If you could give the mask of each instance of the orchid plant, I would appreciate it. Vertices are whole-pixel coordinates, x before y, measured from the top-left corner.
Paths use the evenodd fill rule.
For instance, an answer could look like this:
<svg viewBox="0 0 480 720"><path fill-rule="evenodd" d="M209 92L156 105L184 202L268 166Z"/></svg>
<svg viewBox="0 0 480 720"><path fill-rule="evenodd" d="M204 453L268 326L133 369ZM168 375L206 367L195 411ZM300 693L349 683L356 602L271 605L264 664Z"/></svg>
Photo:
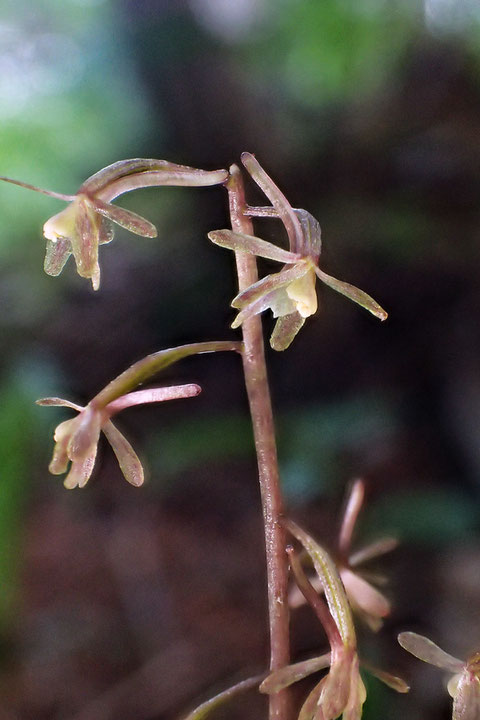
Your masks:
<svg viewBox="0 0 480 720"><path fill-rule="evenodd" d="M110 418L133 405L196 397L201 389L195 383L138 389L161 370L188 356L232 350L241 356L256 449L265 534L270 650L269 671L241 682L208 701L191 713L188 720L200 720L218 705L246 689L256 687L269 698L269 720L293 720L288 686L314 672L329 669L304 701L298 720L334 720L341 714L345 720L360 720L367 693L359 670L361 665L400 693L409 690L404 680L374 668L359 657L352 608L377 632L391 609L389 600L371 584L382 579L359 573L357 566L396 547L396 541L388 537L352 554L351 541L364 496L364 482L354 482L342 522L335 559L297 524L287 519L279 477L275 436L260 314L269 308L277 320L269 343L276 352L288 348L307 319L317 311L316 279L361 306L382 321L388 314L368 293L331 276L320 267L321 235L319 222L305 209L295 209L251 153L242 153L243 166L271 204L253 207L247 204L240 167L207 171L156 159L134 159L117 162L90 176L73 195L65 195L5 177L0 179L69 203L66 208L45 222L43 230L47 243L44 271L56 277L73 254L78 274L90 280L95 291L100 287L99 246L113 240L113 223L141 236L156 237L156 227L148 220L111 202L121 195L139 188L171 185L196 187L223 184L228 194L231 228L211 231L207 236L215 244L234 251L239 286L231 305L239 312L231 325L242 330L242 341L215 340L158 351L138 361L103 388L84 406L52 396L38 401L41 406L64 406L79 414L58 424L54 434L54 452L49 468L52 474L67 474L63 484L69 489L84 487L92 475L101 432L107 437L127 481L136 488L144 483L144 471L138 455ZM399 642L418 657L460 674L452 685L455 700L454 720L478 718L479 696L478 655L463 663L445 654L426 639L404 632ZM288 593L289 565L298 589L289 596L292 607L306 600L324 628L330 648L319 656L290 665L289 597ZM255 235L252 218L279 218L290 242L288 250ZM315 571L315 577L307 577L300 559L287 541L287 533L299 543ZM282 269L259 279L256 257L282 263Z"/></svg>

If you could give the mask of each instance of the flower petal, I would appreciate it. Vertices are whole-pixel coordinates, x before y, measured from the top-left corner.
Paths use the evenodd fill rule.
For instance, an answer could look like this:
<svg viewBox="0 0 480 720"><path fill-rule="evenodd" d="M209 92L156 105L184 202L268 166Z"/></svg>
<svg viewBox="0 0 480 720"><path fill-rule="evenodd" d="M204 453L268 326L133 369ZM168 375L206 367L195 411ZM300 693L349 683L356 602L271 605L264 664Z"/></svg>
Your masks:
<svg viewBox="0 0 480 720"><path fill-rule="evenodd" d="M62 271L68 259L72 253L72 246L69 238L59 238L55 241L47 239L46 248L46 253L44 263L44 271L51 276L58 276Z"/></svg>
<svg viewBox="0 0 480 720"><path fill-rule="evenodd" d="M267 309L271 309L275 317L283 317L283 314L289 315L295 311L295 306L293 302L287 295L283 286L277 289L263 295L245 306L238 314L230 326L234 329L241 326L245 320L262 312Z"/></svg>
<svg viewBox="0 0 480 720"><path fill-rule="evenodd" d="M367 546L351 554L348 559L349 564L351 567L355 567L377 557L390 552L397 548L399 543L398 538L386 537L373 542Z"/></svg>
<svg viewBox="0 0 480 720"><path fill-rule="evenodd" d="M480 717L480 679L475 675L466 671L460 676L453 704L453 709L452 720L478 720Z"/></svg>
<svg viewBox="0 0 480 720"><path fill-rule="evenodd" d="M330 662L330 652L321 656L313 658L284 667L272 672L261 684L259 688L260 692L268 694L273 694L290 685L303 679L304 678L329 666Z"/></svg>
<svg viewBox="0 0 480 720"><path fill-rule="evenodd" d="M332 277L323 272L320 268L316 267L315 271L320 280L325 284L346 297L363 307L381 320L384 321L388 316L387 312L372 298L368 294L356 287Z"/></svg>
<svg viewBox="0 0 480 720"><path fill-rule="evenodd" d="M76 213L75 220L75 230L70 238L78 273L81 277L90 278L95 278L98 274L98 253L99 223L92 208L86 198L80 196Z"/></svg>
<svg viewBox="0 0 480 720"><path fill-rule="evenodd" d="M55 397L48 397L36 401L36 404L42 406L61 406L70 408L75 410L80 413L84 408L70 401Z"/></svg>
<svg viewBox="0 0 480 720"><path fill-rule="evenodd" d="M121 470L126 480L133 486L138 487L142 485L144 481L144 474L143 467L137 455L130 444L119 430L115 426L110 420L103 425L102 429L110 444L117 458Z"/></svg>
<svg viewBox="0 0 480 720"><path fill-rule="evenodd" d="M386 617L391 611L391 605L384 595L377 590L365 580L361 577L347 568L341 568L340 575L345 587L348 596L354 606L357 606L366 613L375 617L380 618Z"/></svg>
<svg viewBox="0 0 480 720"><path fill-rule="evenodd" d="M400 693L405 693L409 692L410 688L405 681L401 678L379 669L362 659L361 662L361 666L367 670L372 675L381 681L389 687Z"/></svg>
<svg viewBox="0 0 480 720"><path fill-rule="evenodd" d="M46 190L36 186L3 176L0 176L0 180L28 189L59 199L70 202L74 200L76 196L62 194L52 191Z"/></svg>
<svg viewBox="0 0 480 720"><path fill-rule="evenodd" d="M398 637L399 644L406 650L422 661L452 672L461 672L464 666L463 662L445 652L429 639L414 632L401 632Z"/></svg>
<svg viewBox="0 0 480 720"><path fill-rule="evenodd" d="M72 432L68 446L68 452L69 456L72 461L80 461L92 454L98 443L101 425L101 417L99 412L87 405L77 417L70 421L72 424Z"/></svg>
<svg viewBox="0 0 480 720"><path fill-rule="evenodd" d="M79 461L73 461L70 471L64 481L64 487L67 489L73 489L77 487L81 488L85 486L91 476L95 462L97 447L96 444L92 449L92 453L83 460Z"/></svg>
<svg viewBox="0 0 480 720"><path fill-rule="evenodd" d="M301 259L300 255L285 250L269 242L263 240L254 236L238 233L226 229L209 232L207 237L216 245L236 251L246 252L257 256L287 264L292 264L296 263Z"/></svg>
<svg viewBox="0 0 480 720"><path fill-rule="evenodd" d="M348 651L345 652L341 651L337 653L332 649L332 658L330 670L326 678L320 699L324 720L333 720L339 716L344 710L349 700L353 674L358 678L358 659L355 653Z"/></svg>
<svg viewBox="0 0 480 720"><path fill-rule="evenodd" d="M287 519L284 524L288 530L303 546L311 558L316 571L321 581L330 612L334 619L345 647L356 647L356 639L354 626L350 608L343 585L334 562L324 548L317 543L301 528L292 521Z"/></svg>
<svg viewBox="0 0 480 720"><path fill-rule="evenodd" d="M321 230L319 222L307 211L303 209L294 209L294 212L300 222L302 230L302 246L297 248L297 252L304 256L310 257L316 265L321 252Z"/></svg>
<svg viewBox="0 0 480 720"><path fill-rule="evenodd" d="M139 215L131 211L121 207L105 203L97 198L93 198L91 202L96 211L122 227L138 235L152 238L157 237L157 229L152 223Z"/></svg>
<svg viewBox="0 0 480 720"><path fill-rule="evenodd" d="M240 310L267 294L275 290L286 287L295 280L304 276L311 269L308 263L300 261L292 267L283 270L278 273L268 275L244 290L235 297L231 303L232 307Z"/></svg>
<svg viewBox="0 0 480 720"><path fill-rule="evenodd" d="M362 713L362 707L366 699L366 690L358 669L358 657L355 655L352 665L350 691L348 701L343 713L343 720L360 720Z"/></svg>
<svg viewBox="0 0 480 720"><path fill-rule="evenodd" d="M99 229L99 244L108 244L113 240L114 236L114 229L110 221L106 217L102 217Z"/></svg>
<svg viewBox="0 0 480 720"><path fill-rule="evenodd" d="M282 351L288 348L306 321L297 311L278 317L272 334L270 338L270 344L272 348L277 351Z"/></svg>
<svg viewBox="0 0 480 720"><path fill-rule="evenodd" d="M290 241L290 249L294 252L300 252L303 244L303 235L301 225L293 209L286 198L270 177L261 166L253 155L245 151L241 156L241 161L253 179L269 199L273 206L277 212L285 227Z"/></svg>
<svg viewBox="0 0 480 720"><path fill-rule="evenodd" d="M326 676L314 687L307 697L302 707L298 716L298 720L324 720L324 718L320 704L320 697L327 679Z"/></svg>

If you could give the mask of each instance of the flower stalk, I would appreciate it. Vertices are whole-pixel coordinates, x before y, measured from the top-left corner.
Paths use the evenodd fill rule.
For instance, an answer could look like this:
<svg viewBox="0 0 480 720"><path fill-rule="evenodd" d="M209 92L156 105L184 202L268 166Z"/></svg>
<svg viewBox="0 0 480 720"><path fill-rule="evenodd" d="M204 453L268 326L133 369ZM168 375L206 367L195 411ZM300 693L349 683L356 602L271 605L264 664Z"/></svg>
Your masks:
<svg viewBox="0 0 480 720"><path fill-rule="evenodd" d="M245 380L253 428L258 467L265 533L270 637L270 670L276 670L288 664L290 657L288 597L287 593L288 565L285 550L286 535L281 523L284 507L280 484L272 408L266 368L261 318L257 315L247 318L242 326L244 347L242 355ZM232 228L234 232L253 235L252 221L245 215L246 207L243 181L238 166L232 164L227 184ZM258 281L256 260L254 255L238 250L235 255L240 293ZM290 710L289 696L283 688L269 697L269 720L287 720Z"/></svg>

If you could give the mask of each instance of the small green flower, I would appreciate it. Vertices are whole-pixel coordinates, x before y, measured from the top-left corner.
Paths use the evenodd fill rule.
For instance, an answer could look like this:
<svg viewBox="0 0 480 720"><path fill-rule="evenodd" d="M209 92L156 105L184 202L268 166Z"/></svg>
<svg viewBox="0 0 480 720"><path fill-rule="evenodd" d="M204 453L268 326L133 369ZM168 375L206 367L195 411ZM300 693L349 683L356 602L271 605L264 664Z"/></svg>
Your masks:
<svg viewBox="0 0 480 720"><path fill-rule="evenodd" d="M364 500L365 486L363 480L359 479L353 483L347 500L339 534L338 547L335 556L338 571L344 585L349 603L357 615L375 632L381 628L384 619L391 611L391 604L384 594L374 587L374 583L380 584L385 581L384 577L359 571L360 566L373 559L393 550L399 544L395 538L389 537L381 538L358 550L352 552L351 547L352 538L357 519ZM290 603L292 607L298 607L306 602L296 586L295 586L290 596ZM319 578L315 575L310 581L317 591L321 590Z"/></svg>
<svg viewBox="0 0 480 720"><path fill-rule="evenodd" d="M464 662L448 654L427 638L412 632L399 633L398 640L401 646L416 657L425 662L454 673L448 683L447 689L453 700L452 720L478 720L480 716L480 653L475 653Z"/></svg>
<svg viewBox="0 0 480 720"><path fill-rule="evenodd" d="M196 396L200 391L200 386L193 384L141 390L125 394L103 407L97 407L93 401L84 407L59 398L44 398L36 403L45 406L64 406L75 410L80 414L59 424L54 433L55 446L49 469L52 474L62 474L66 472L71 461L71 466L63 485L68 489L85 486L92 473L95 462L100 434L102 430L116 456L125 479L131 484L138 487L144 483L144 473L142 465L132 446L110 420L113 415L128 407L135 405Z"/></svg>
<svg viewBox="0 0 480 720"><path fill-rule="evenodd" d="M243 152L242 161L248 171L272 203L272 207L249 208L247 215L255 217L276 217L282 220L289 238L290 250L284 250L257 237L226 230L211 231L207 237L216 244L237 251L241 251L285 264L280 272L268 275L237 295L232 302L232 306L240 311L231 326L238 327L247 319L270 308L277 321L269 344L276 350L283 350L287 348L303 325L306 318L317 311L317 298L315 286L317 278L330 287L368 310L380 319L385 321L387 314L379 304L363 291L349 284L327 275L318 265L321 249L321 232L319 223L311 214L302 209L293 209L279 189L251 154Z"/></svg>
<svg viewBox="0 0 480 720"><path fill-rule="evenodd" d="M98 261L98 247L113 240L113 229L109 220L138 235L146 237L156 237L157 231L152 223L133 212L111 204L112 200L124 193L138 188L162 185L186 185L195 186L210 185L224 182L228 174L225 170L205 171L154 159L132 159L117 162L99 171L85 181L75 195L66 195L42 189L32 185L4 177L0 179L68 202L67 208L51 218L44 224L43 232L47 242L44 268L46 273L53 276L59 275L71 254L73 254L79 276L91 279L94 291L100 286L100 269Z"/></svg>
<svg viewBox="0 0 480 720"><path fill-rule="evenodd" d="M330 666L329 672L313 689L302 706L298 720L334 720L342 714L344 720L360 720L366 692L359 670L360 661L357 652L356 634L350 607L343 585L334 562L324 548L296 524L289 520L284 523L286 528L301 544L313 563L327 604L317 593L306 577L292 550L289 552L292 570L299 588L318 616L326 632L330 645L330 653L274 671L265 679L260 687L261 692L273 693L313 673ZM369 672L399 692L407 692L409 688L401 679L367 665Z"/></svg>

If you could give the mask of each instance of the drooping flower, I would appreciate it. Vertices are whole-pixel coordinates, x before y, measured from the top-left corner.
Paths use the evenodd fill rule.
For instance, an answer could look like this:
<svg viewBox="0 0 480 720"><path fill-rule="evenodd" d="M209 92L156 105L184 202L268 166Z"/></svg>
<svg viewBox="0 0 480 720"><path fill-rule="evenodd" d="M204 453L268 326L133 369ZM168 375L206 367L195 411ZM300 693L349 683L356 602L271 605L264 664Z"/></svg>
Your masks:
<svg viewBox="0 0 480 720"><path fill-rule="evenodd" d="M142 466L133 448L113 424L110 418L121 410L135 405L196 396L200 391L200 386L193 384L147 389L132 392L132 389L143 383L161 370L182 359L192 355L223 351L242 351L242 343L227 341L207 342L193 343L160 351L147 356L132 365L104 387L85 407L57 398L47 398L36 402L41 405L68 407L77 411L79 415L58 425L54 434L55 445L53 456L49 467L51 474L61 474L67 471L70 461L72 465L63 485L68 488L84 487L91 475L95 461L100 432L103 431L116 455L125 478L133 485L138 486L143 483L144 475Z"/></svg>
<svg viewBox="0 0 480 720"><path fill-rule="evenodd" d="M465 661L456 658L448 654L427 638L413 632L403 632L398 635L398 640L401 646L416 657L425 662L450 672L454 673L448 683L447 689L453 700L452 720L478 720L480 716L480 653L476 652Z"/></svg>
<svg viewBox="0 0 480 720"><path fill-rule="evenodd" d="M321 232L319 223L311 214L302 209L294 209L251 153L242 153L242 161L249 173L272 203L272 207L250 207L246 214L255 217L280 217L288 234L290 245L289 251L254 236L234 232L230 230L211 231L208 236L211 241L221 246L283 263L284 267L280 272L268 275L237 295L232 302L232 306L240 311L231 326L238 327L248 318L270 308L277 321L269 343L276 350L283 350L287 348L303 325L306 318L317 311L316 278L363 307L382 320L386 320L387 314L376 301L360 289L326 274L318 265L321 249Z"/></svg>
<svg viewBox="0 0 480 720"><path fill-rule="evenodd" d="M119 411L134 405L197 396L201 388L193 383L179 386L142 390L126 394L102 408L97 408L91 404L83 407L59 398L47 398L39 400L37 404L45 406L64 406L75 410L79 413L76 417L60 423L55 430L54 435L55 446L49 469L51 473L56 475L65 473L71 463L70 469L64 481L64 486L68 489L85 486L93 471L101 430L104 433L116 456L125 479L131 484L137 487L144 483L144 473L142 465L136 453L128 441L112 422L110 418Z"/></svg>
<svg viewBox="0 0 480 720"><path fill-rule="evenodd" d="M53 276L59 275L71 254L73 254L79 276L91 279L94 291L100 287L100 269L98 261L98 248L100 244L109 243L113 238L113 229L109 220L140 236L156 237L157 231L152 223L133 212L111 204L112 200L124 193L138 188L162 185L182 185L197 186L210 185L224 182L228 174L225 170L205 171L179 165L162 160L146 159L132 159L117 162L97 172L84 182L75 195L66 195L46 190L6 177L0 179L68 202L67 208L52 217L44 224L43 232L47 242L44 268L46 273Z"/></svg>
<svg viewBox="0 0 480 720"><path fill-rule="evenodd" d="M359 670L356 635L352 615L342 582L332 559L324 549L296 524L289 520L284 523L289 532L300 542L312 561L321 584L326 603L309 582L292 550L289 552L292 569L298 586L322 623L330 644L330 653L277 670L271 673L261 685L260 690L267 693L274 693L314 672L330 667L329 671L312 690L303 705L298 720L334 720L342 714L344 720L360 720L366 692ZM398 692L407 692L409 688L401 679L368 666L369 671Z"/></svg>
<svg viewBox="0 0 480 720"><path fill-rule="evenodd" d="M351 542L356 522L364 500L365 486L363 480L357 479L352 486L347 500L339 534L337 550L335 557L338 570L346 591L349 602L352 608L366 623L374 631L378 631L383 623L383 618L391 613L391 605L389 601L372 583L380 583L385 579L381 576L373 575L358 571L361 565L394 549L399 544L395 538L389 537L381 538L356 551L351 552ZM297 607L305 603L305 599L295 586L290 595L290 603L292 607ZM317 575L309 578L316 590L321 591L321 585Z"/></svg>

